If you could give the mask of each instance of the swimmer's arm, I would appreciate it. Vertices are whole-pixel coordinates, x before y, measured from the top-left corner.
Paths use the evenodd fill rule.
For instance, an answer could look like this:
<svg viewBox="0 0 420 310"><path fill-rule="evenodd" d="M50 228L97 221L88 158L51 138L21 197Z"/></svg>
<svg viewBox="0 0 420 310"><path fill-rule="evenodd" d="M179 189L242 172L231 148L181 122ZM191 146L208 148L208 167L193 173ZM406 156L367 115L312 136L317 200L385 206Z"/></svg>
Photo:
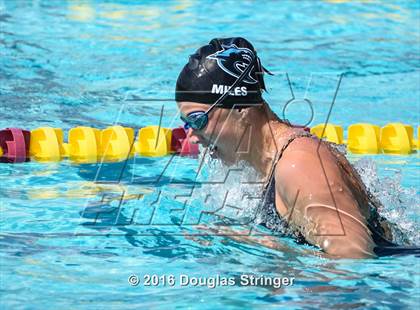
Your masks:
<svg viewBox="0 0 420 310"><path fill-rule="evenodd" d="M373 241L365 220L359 210L357 203L343 181L338 167L331 155L325 152L320 152L322 163L310 146L305 149L292 148L285 153L276 168L276 192L287 209L286 218L290 224L298 229L308 242L321 248L328 254L335 257L354 258L374 257L373 249L375 245Z"/></svg>

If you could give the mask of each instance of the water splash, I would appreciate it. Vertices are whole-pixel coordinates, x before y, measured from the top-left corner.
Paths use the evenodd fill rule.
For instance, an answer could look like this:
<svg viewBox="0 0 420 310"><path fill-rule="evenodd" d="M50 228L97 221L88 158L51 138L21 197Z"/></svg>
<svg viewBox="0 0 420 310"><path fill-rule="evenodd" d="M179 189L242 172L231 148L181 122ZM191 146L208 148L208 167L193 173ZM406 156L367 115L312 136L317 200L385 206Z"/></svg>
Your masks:
<svg viewBox="0 0 420 310"><path fill-rule="evenodd" d="M204 185L198 196L204 195L211 190L211 195L206 203L208 204L220 206L225 198L224 208L220 210L220 214L235 221L243 223L249 223L254 225L263 224L272 231L278 233L287 233L286 227L284 222L277 214L274 203L269 203L264 206L264 187L266 184L264 178L253 168L247 163L243 161L239 162L232 166L226 166L220 159L211 158L206 152L202 152L201 157L205 168L201 176L206 183L212 184L211 189Z"/></svg>
<svg viewBox="0 0 420 310"><path fill-rule="evenodd" d="M255 224L263 224L271 230L277 233L290 233L287 229L284 222L277 214L274 204L262 206L264 182L258 172L251 167L245 162L240 162L232 166L226 166L218 159L211 158L206 152L202 152L202 158L205 168L202 175L209 182L221 182L211 187L212 195L208 204L219 206L225 197L226 192L230 193L226 200L226 207L220 211L223 216L240 221L247 218L252 218ZM393 233L396 243L405 244L408 237L409 243L420 244L420 238L416 229L419 225L419 218L416 214L416 210L419 206L419 196L414 188L406 188L401 186L401 171L396 171L392 177L379 178L377 171L377 166L374 160L368 158L364 158L352 163L360 175L369 192L382 203L382 208L378 209L379 214L398 226ZM204 185L198 196L205 195L207 189ZM245 197L254 197L253 202ZM258 184L252 184L248 182L258 182ZM237 206L232 209L228 206Z"/></svg>
<svg viewBox="0 0 420 310"><path fill-rule="evenodd" d="M386 218L391 222L396 224L403 233L402 237L397 231L392 231L398 240L393 240L397 243L404 243L404 239L408 238L411 243L416 244L420 244L419 234L416 228L420 223L416 210L418 210L420 198L415 188L406 188L401 185L401 170L393 170L395 175L381 178L378 175L376 162L369 158L364 158L357 161L353 164L355 168L360 175L364 183L372 195L382 203L382 208L378 209L379 214Z"/></svg>

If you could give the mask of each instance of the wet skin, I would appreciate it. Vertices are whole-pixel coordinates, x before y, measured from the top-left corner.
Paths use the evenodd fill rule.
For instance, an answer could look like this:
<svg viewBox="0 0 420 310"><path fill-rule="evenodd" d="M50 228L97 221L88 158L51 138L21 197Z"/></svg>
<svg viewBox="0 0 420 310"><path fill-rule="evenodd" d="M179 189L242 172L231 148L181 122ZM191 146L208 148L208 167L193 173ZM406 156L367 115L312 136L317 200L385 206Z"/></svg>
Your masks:
<svg viewBox="0 0 420 310"><path fill-rule="evenodd" d="M287 219L288 223L302 234L308 242L321 248L328 254L334 257L359 258L374 257L373 249L375 245L367 224L367 220L369 211L367 205L363 203L367 198L358 185L361 181L343 172L343 166L350 165L344 157L340 158L340 166L336 156L327 145L312 137L300 137L289 144L275 167L274 175L276 187L275 202L277 211L280 216ZM297 130L280 121L265 103L260 106L240 110L242 111L217 108L210 112L208 125L202 130L188 130L188 138L191 143L198 143L205 146L216 145L215 155L227 165L231 165L241 160L246 161L264 177L268 176L278 150L282 147ZM209 105L189 102L178 102L178 107L184 115L197 111L207 111ZM238 144L245 130L251 130L251 139L246 147L249 152L237 152L238 148L245 149Z"/></svg>

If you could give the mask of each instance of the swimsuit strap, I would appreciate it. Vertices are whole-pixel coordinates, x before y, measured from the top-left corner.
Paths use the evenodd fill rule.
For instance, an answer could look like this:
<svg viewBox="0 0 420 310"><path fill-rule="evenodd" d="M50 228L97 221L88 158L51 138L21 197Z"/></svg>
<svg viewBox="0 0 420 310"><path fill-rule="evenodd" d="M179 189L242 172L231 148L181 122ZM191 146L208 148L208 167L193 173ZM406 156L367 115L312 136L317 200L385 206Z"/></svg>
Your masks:
<svg viewBox="0 0 420 310"><path fill-rule="evenodd" d="M273 177L273 176L277 162L280 160L283 154L286 149L295 139L303 137L314 137L313 135L305 131L303 132L295 133L290 136L277 155L272 165L269 175L267 185L263 188L267 188L271 183L274 178Z"/></svg>
<svg viewBox="0 0 420 310"><path fill-rule="evenodd" d="M274 173L277 162L280 160L284 152L291 143L296 139L302 137L314 137L310 133L302 131L303 132L292 133L284 144L280 150L276 155L274 160L269 174L267 183L264 185L263 192L263 199L261 204L257 213L258 215L264 209L265 209L264 213L272 215L276 220L269 225L273 225L281 224L283 228L288 226L288 224L281 216L278 212L275 206L275 182ZM293 234L297 239L298 243L306 243L305 239L302 234L297 231L293 232Z"/></svg>

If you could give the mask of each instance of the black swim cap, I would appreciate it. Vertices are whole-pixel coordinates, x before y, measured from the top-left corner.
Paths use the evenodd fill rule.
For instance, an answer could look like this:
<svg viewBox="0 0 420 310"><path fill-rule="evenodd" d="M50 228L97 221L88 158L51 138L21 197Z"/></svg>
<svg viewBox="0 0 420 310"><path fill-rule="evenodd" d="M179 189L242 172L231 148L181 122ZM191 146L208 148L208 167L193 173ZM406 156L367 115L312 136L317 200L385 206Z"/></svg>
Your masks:
<svg viewBox="0 0 420 310"><path fill-rule="evenodd" d="M177 80L175 97L176 101L188 101L208 104L212 104L227 91L230 87L253 60L252 69L235 88L231 90L226 98L222 103L222 108L231 108L236 104L251 106L262 102L262 90L266 90L263 78L263 71L268 72L262 66L255 50L251 43L243 38L237 37L235 38L213 39L206 45L198 49L194 54L190 55L189 61L184 67Z"/></svg>

